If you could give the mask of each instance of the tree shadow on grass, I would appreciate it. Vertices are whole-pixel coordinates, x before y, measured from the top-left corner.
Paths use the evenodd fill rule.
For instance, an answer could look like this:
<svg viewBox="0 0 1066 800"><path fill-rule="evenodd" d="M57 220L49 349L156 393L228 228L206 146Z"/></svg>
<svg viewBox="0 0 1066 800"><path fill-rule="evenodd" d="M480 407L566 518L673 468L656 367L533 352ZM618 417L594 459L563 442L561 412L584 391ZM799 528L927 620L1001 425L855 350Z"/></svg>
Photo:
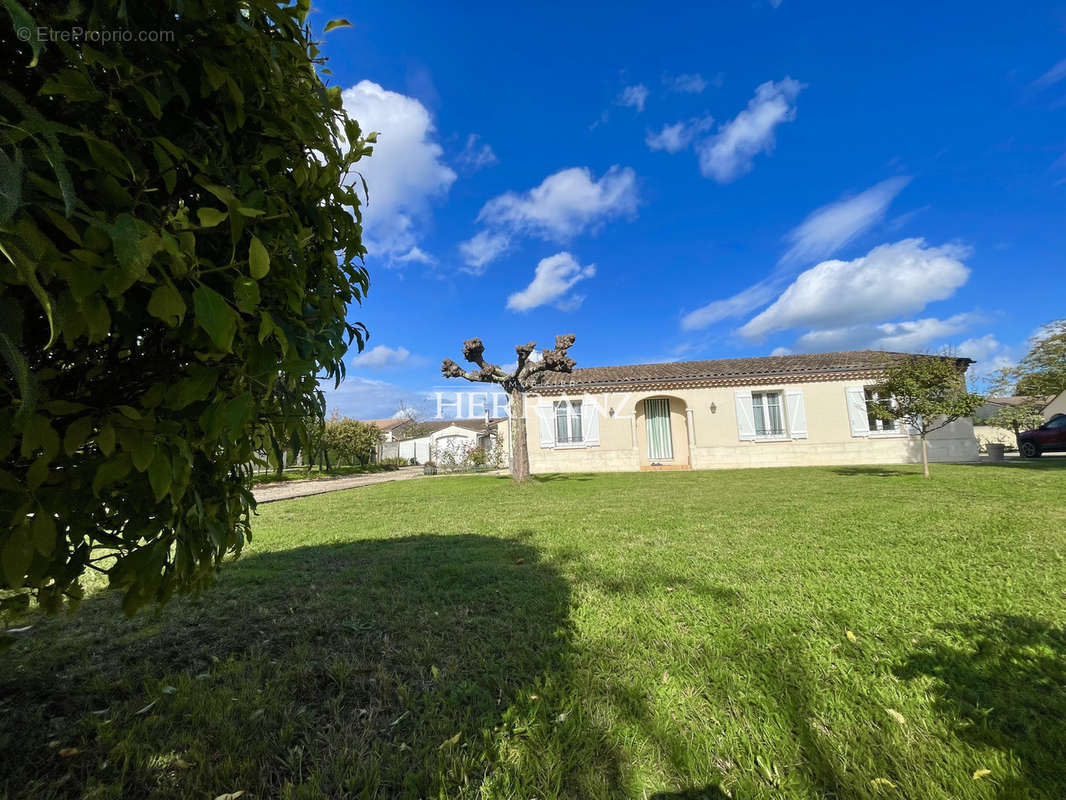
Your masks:
<svg viewBox="0 0 1066 800"><path fill-rule="evenodd" d="M985 461L971 462L966 465L987 469L1015 469L1045 471L1066 470L1066 454L1046 454L1038 458L1028 458L1012 457L999 461Z"/></svg>
<svg viewBox="0 0 1066 800"><path fill-rule="evenodd" d="M1020 763L1022 776L1007 777L1000 787L1001 798L1043 796L1050 798L1066 798L1066 771L1062 768L1066 746L1066 630L1026 616L993 615L969 623L940 625L895 672L905 680L925 676L935 678L940 709L956 721L956 733L963 741L1012 753ZM1044 796L1031 794L1034 785L1045 792Z"/></svg>
<svg viewBox="0 0 1066 800"><path fill-rule="evenodd" d="M585 482L594 480L596 476L586 473L548 473L532 475L531 478L535 483L564 482Z"/></svg>
<svg viewBox="0 0 1066 800"><path fill-rule="evenodd" d="M888 477L903 477L912 476L916 474L912 468L876 466L843 466L833 468L831 471L838 475L847 476Z"/></svg>
<svg viewBox="0 0 1066 800"><path fill-rule="evenodd" d="M3 657L0 672L0 794L15 797L209 797L240 790L257 797L403 797L470 796L499 757L493 732L509 708L528 706L530 695L546 680L565 681L570 640L568 585L532 546L517 541L473 535L428 535L325 545L246 556L225 568L213 588L197 600L180 600L131 620L122 618L114 592L96 595L74 617L32 618L34 627ZM607 755L588 769L610 768ZM58 755L66 747L77 747L77 754Z"/></svg>

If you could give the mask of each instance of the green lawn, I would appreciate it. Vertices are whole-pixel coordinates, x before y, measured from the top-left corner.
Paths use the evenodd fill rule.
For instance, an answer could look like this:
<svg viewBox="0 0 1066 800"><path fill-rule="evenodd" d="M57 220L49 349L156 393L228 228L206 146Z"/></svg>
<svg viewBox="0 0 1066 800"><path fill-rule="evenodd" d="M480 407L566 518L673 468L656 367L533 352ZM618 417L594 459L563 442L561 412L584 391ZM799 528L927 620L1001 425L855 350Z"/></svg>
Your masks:
<svg viewBox="0 0 1066 800"><path fill-rule="evenodd" d="M28 618L33 626L0 661L0 797L205 798L243 790L246 797L731 798L1063 798L1066 788L1066 462L1047 460L1010 466L935 466L929 483L912 467L789 469L691 473L552 476L520 488L497 476L446 477L395 483L263 506L254 543L205 596L126 621L109 593L92 595L74 618Z"/></svg>

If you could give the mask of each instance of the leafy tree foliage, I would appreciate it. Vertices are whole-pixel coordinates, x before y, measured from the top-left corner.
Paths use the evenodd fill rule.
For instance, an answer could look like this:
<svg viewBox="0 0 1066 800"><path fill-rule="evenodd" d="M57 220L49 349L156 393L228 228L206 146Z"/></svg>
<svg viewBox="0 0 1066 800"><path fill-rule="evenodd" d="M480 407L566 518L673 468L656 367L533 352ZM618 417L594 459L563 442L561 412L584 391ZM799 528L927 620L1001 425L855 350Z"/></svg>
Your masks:
<svg viewBox="0 0 1066 800"><path fill-rule="evenodd" d="M1003 393L1013 393L1026 396L1054 396L1066 390L1066 319L1059 319L1045 325L1030 339L1028 351L1016 366L998 371L994 381L994 390Z"/></svg>
<svg viewBox="0 0 1066 800"><path fill-rule="evenodd" d="M1043 424L1044 420L1042 412L1043 403L1036 401L1031 401L1016 405L1002 405L993 416L986 420L984 424L1012 430L1016 437L1022 431L1036 428Z"/></svg>
<svg viewBox="0 0 1066 800"><path fill-rule="evenodd" d="M887 362L882 378L874 388L880 397L892 397L892 403L869 404L870 412L882 419L901 422L920 435L924 477L930 478L928 461L927 438L929 434L959 419L971 416L984 402L983 396L967 392L964 375L969 361L946 356L913 355L899 360Z"/></svg>
<svg viewBox="0 0 1066 800"><path fill-rule="evenodd" d="M329 450L335 452L343 459L352 464L356 462L367 463L381 441L381 431L371 423L334 415L326 422L322 435L322 443Z"/></svg>
<svg viewBox="0 0 1066 800"><path fill-rule="evenodd" d="M79 577L87 569L101 570L125 593L124 608L130 613L141 604L202 586L226 554L239 551L250 534L250 466L263 422L283 439L299 434L304 418L325 413L315 377L342 378L343 354L354 340L361 348L366 330L345 320L347 305L362 298L369 284L362 262L360 199L348 175L372 142L343 111L339 88L326 88L318 74L319 58L306 23L309 1L288 5L268 0L91 0L85 3L1 0L12 25L0 23L0 340L0 588L35 596L50 610L80 595ZM58 32L75 29L130 31L128 42L36 35L37 28Z"/></svg>

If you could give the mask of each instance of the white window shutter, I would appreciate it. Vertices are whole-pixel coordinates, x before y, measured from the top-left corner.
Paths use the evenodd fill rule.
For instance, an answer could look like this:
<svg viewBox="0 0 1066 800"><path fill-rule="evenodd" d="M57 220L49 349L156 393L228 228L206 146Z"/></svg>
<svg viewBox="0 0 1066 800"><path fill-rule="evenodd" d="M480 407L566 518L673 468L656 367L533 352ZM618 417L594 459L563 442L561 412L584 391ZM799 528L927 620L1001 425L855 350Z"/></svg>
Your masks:
<svg viewBox="0 0 1066 800"><path fill-rule="evenodd" d="M808 436L803 393L798 390L788 390L786 394L786 402L788 413L790 436L794 439L804 439Z"/></svg>
<svg viewBox="0 0 1066 800"><path fill-rule="evenodd" d="M735 400L738 433L739 440L754 440L756 436L754 422L752 398L750 391L735 391Z"/></svg>
<svg viewBox="0 0 1066 800"><path fill-rule="evenodd" d="M587 400L582 402L581 407L582 435L584 444L591 446L599 445L599 405L595 401L590 402Z"/></svg>
<svg viewBox="0 0 1066 800"><path fill-rule="evenodd" d="M536 406L538 421L540 446L543 448L553 448L555 445L555 413L553 405L549 403L548 405L540 404Z"/></svg>
<svg viewBox="0 0 1066 800"><path fill-rule="evenodd" d="M867 411L864 386L846 387L846 399L852 437L868 437L870 432L869 427L869 420Z"/></svg>

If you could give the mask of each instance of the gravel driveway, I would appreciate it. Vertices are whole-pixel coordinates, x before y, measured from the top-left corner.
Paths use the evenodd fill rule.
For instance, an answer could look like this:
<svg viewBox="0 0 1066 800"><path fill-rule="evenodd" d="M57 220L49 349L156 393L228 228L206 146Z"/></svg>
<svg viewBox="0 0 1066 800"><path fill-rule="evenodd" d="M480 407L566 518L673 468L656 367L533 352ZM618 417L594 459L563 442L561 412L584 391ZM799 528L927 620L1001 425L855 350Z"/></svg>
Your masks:
<svg viewBox="0 0 1066 800"><path fill-rule="evenodd" d="M424 473L422 465L415 467L403 467L394 471L315 480L303 480L261 485L252 491L259 504L276 501L320 494L375 484L422 477Z"/></svg>

